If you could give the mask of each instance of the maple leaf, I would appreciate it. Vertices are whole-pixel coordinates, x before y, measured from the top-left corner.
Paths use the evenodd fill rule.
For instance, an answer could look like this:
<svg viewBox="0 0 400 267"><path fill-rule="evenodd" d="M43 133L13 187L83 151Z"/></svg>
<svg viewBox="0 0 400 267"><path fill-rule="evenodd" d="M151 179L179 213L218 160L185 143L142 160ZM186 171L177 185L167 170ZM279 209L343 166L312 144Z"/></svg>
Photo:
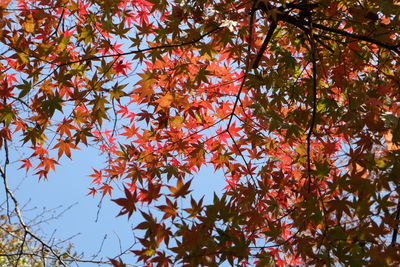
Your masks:
<svg viewBox="0 0 400 267"><path fill-rule="evenodd" d="M202 211L204 207L203 206L203 199L204 197L201 198L199 202L197 202L191 197L191 208L183 209L190 214L190 217L195 217Z"/></svg>
<svg viewBox="0 0 400 267"><path fill-rule="evenodd" d="M150 72L145 72L147 73L139 74L139 75L142 79L138 82L135 84L139 86L135 89L134 88L134 92L138 94L141 99L147 99L154 94L154 88L153 86L156 81L153 74Z"/></svg>
<svg viewBox="0 0 400 267"><path fill-rule="evenodd" d="M121 136L125 136L128 139L133 137L137 134L138 130L138 129L133 126L135 125L132 125L132 127L123 126L123 127L125 131L126 132L121 133Z"/></svg>
<svg viewBox="0 0 400 267"><path fill-rule="evenodd" d="M157 100L156 101L159 105L156 111L160 110L161 109L169 108L174 101L174 97L172 93L169 92L162 96Z"/></svg>
<svg viewBox="0 0 400 267"><path fill-rule="evenodd" d="M0 8L6 9L11 1L12 0L0 0Z"/></svg>
<svg viewBox="0 0 400 267"><path fill-rule="evenodd" d="M60 136L64 136L65 133L68 137L71 137L71 130L76 130L76 128L75 126L71 124L72 120L73 119L70 119L68 120L64 118L62 122L63 123L60 123L57 129L57 133L58 131Z"/></svg>
<svg viewBox="0 0 400 267"><path fill-rule="evenodd" d="M40 182L41 179L45 179L46 181L49 171L44 169L42 169L38 170L35 174L36 176L37 174Z"/></svg>
<svg viewBox="0 0 400 267"><path fill-rule="evenodd" d="M20 161L24 162L23 163L19 169L23 169L22 168L26 169L26 174L32 166L32 164L30 160L29 159L25 159Z"/></svg>
<svg viewBox="0 0 400 267"><path fill-rule="evenodd" d="M124 263L123 263L122 259L117 260L109 258L109 260L114 267L125 267L128 266Z"/></svg>
<svg viewBox="0 0 400 267"><path fill-rule="evenodd" d="M117 205L122 206L122 210L120 212L117 216L122 216L120 215L128 214L128 220L132 215L133 213L136 209L135 205L138 199L137 198L137 194L135 190L133 194L125 187L124 186L124 190L126 198L122 198L114 199L111 200L117 204Z"/></svg>
<svg viewBox="0 0 400 267"><path fill-rule="evenodd" d="M99 171L95 169L93 169L94 172L95 173L87 176L94 178L92 181L92 183L99 185L102 183L103 177L102 170Z"/></svg>
<svg viewBox="0 0 400 267"><path fill-rule="evenodd" d="M89 188L90 191L89 192L87 195L92 195L94 197L96 195L97 191L94 187Z"/></svg>
<svg viewBox="0 0 400 267"><path fill-rule="evenodd" d="M5 80L1 82L0 83L0 97L4 98L8 98L15 95L12 93L13 87L9 86L9 84Z"/></svg>
<svg viewBox="0 0 400 267"><path fill-rule="evenodd" d="M127 71L130 70L131 70L131 65L133 64L129 62L127 63L123 63L123 61L121 60L116 63L115 63L113 67L117 75L122 74L126 76L127 76Z"/></svg>
<svg viewBox="0 0 400 267"><path fill-rule="evenodd" d="M381 22L386 25L390 24L391 22L389 18L385 16L382 16L381 18Z"/></svg>
<svg viewBox="0 0 400 267"><path fill-rule="evenodd" d="M168 187L174 197L174 198L183 197L184 197L192 191L190 189L189 191L190 184L191 186L192 179L190 180L186 183L184 183L182 179L178 179L176 186L177 187L170 186Z"/></svg>
<svg viewBox="0 0 400 267"><path fill-rule="evenodd" d="M106 183L102 183L104 184L98 189L102 191L102 197L103 197L107 194L109 194L110 197L112 194L113 187Z"/></svg>
<svg viewBox="0 0 400 267"><path fill-rule="evenodd" d="M236 122L233 122L232 125L231 124L228 130L231 136L233 137L240 136L240 135L241 134L237 133L243 129L240 127L236 127Z"/></svg>
<svg viewBox="0 0 400 267"><path fill-rule="evenodd" d="M52 148L58 148L58 158L60 158L64 153L67 157L71 158L71 149L77 149L76 145L68 139L58 139L59 142Z"/></svg>
<svg viewBox="0 0 400 267"><path fill-rule="evenodd" d="M141 201L150 203L157 199L162 195L160 193L161 187L162 186L156 183L150 182L148 184L148 190L144 189L141 189L139 195L138 193L138 197Z"/></svg>
<svg viewBox="0 0 400 267"><path fill-rule="evenodd" d="M9 129L5 127L0 127L0 138L2 139L11 141L12 139L12 135L10 129Z"/></svg>
<svg viewBox="0 0 400 267"><path fill-rule="evenodd" d="M118 109L117 113L121 113L121 117L123 118L129 114L129 111L127 106L119 105L118 104L119 110Z"/></svg>
<svg viewBox="0 0 400 267"><path fill-rule="evenodd" d="M50 158L46 156L41 156L40 159L41 160L40 162L35 169L38 169L43 167L45 172L49 172L51 170L55 171L55 165L56 165L60 164L53 158Z"/></svg>

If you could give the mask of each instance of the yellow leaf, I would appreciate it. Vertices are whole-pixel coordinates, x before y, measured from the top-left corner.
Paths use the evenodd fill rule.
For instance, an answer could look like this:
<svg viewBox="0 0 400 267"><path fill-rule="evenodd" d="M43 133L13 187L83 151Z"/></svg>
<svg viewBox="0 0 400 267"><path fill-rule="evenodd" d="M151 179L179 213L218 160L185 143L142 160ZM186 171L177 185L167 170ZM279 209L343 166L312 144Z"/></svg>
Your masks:
<svg viewBox="0 0 400 267"><path fill-rule="evenodd" d="M27 54L23 53L18 53L18 55L23 62L25 63L29 63L29 56Z"/></svg>
<svg viewBox="0 0 400 267"><path fill-rule="evenodd" d="M181 116L177 116L172 120L171 124L173 127L182 128L182 125L184 121L184 117Z"/></svg>
<svg viewBox="0 0 400 267"><path fill-rule="evenodd" d="M166 108L170 107L174 99L174 97L169 91L168 93L161 97L156 101L159 105L159 108Z"/></svg>
<svg viewBox="0 0 400 267"><path fill-rule="evenodd" d="M156 251L152 249L149 249L147 250L143 253L147 256L151 256L150 257L154 255L156 252Z"/></svg>
<svg viewBox="0 0 400 267"><path fill-rule="evenodd" d="M35 29L35 23L33 19L33 16L31 15L29 15L27 19L24 23L22 23L23 28L28 32L31 33L33 33Z"/></svg>

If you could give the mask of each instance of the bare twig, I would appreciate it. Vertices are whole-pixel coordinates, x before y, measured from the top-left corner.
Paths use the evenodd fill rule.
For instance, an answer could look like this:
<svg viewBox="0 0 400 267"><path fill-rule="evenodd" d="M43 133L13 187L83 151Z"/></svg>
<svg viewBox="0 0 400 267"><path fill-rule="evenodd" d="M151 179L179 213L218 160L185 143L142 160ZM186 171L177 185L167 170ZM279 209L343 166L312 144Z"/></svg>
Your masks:
<svg viewBox="0 0 400 267"><path fill-rule="evenodd" d="M62 265L66 266L66 265L59 254L55 251L53 247L45 242L31 231L28 226L24 221L19 204L19 203L13 192L10 188L8 184L7 176L6 169L7 171L7 166L9 163L8 156L9 158L8 151L7 149L6 152L6 159L4 167L0 166L0 175L1 175L3 179L3 183L4 187L7 197L10 197L14 204L14 211L18 219L19 223L23 229L24 231L24 236L20 251L22 254L23 250L23 246L25 242L26 238L27 235L32 236L31 237L39 242L43 248L45 248L51 252L57 259Z"/></svg>

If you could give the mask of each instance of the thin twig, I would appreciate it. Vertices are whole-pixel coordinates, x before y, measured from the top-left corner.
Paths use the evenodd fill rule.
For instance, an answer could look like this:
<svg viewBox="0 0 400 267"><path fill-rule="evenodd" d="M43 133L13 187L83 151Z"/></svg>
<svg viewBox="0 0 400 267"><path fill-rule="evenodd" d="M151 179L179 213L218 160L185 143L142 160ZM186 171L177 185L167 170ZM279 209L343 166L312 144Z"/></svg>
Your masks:
<svg viewBox="0 0 400 267"><path fill-rule="evenodd" d="M67 266L66 265L61 258L61 256L55 251L51 245L49 245L29 230L29 227L24 221L18 201L14 194L14 193L10 188L8 184L7 175L6 170L7 164L5 164L4 167L0 166L0 175L1 175L3 179L3 183L4 187L7 197L10 197L14 204L14 211L18 219L19 223L22 227L24 231L24 235L28 235L39 242L42 246L44 248L48 249L57 259L63 266ZM6 158L10 157L8 155L8 149L6 152ZM25 238L24 237L23 242L25 242ZM7 163L7 159L6 160Z"/></svg>
<svg viewBox="0 0 400 267"><path fill-rule="evenodd" d="M122 53L118 53L106 55L98 56L94 56L73 61L66 62L59 65L57 66L62 66L69 65L86 61L91 61L91 60L107 58L111 57L113 58L118 57L135 54L161 49L174 48L189 45L195 44L216 31L221 29L221 27L217 27L203 34L199 37L191 41L185 42L178 44L163 45L141 49L133 50L126 52Z"/></svg>
<svg viewBox="0 0 400 267"><path fill-rule="evenodd" d="M236 108L239 102L240 96L247 78L248 73L250 69L250 59L252 43L253 33L254 13L255 15L257 1L254 1L254 3L250 13L249 30L249 38L247 50L248 50L246 61L245 71L239 90L238 90L232 111L230 115L230 118L226 129L228 130L232 122L233 118L234 117Z"/></svg>
<svg viewBox="0 0 400 267"><path fill-rule="evenodd" d="M311 156L311 140L316 122L317 110L317 75L316 52L316 48L313 35L313 25L311 15L309 15L309 40L311 48L310 47L312 66L312 95L313 93L312 100L312 115L308 133L307 134L307 166L308 184L307 191L310 192L311 188L312 177Z"/></svg>
<svg viewBox="0 0 400 267"><path fill-rule="evenodd" d="M240 156L244 162L246 166L248 172L255 186L257 186L256 180L255 179L251 172L250 166L249 165L240 148L233 137L228 128L227 132L231 139L234 145L238 151L240 155Z"/></svg>

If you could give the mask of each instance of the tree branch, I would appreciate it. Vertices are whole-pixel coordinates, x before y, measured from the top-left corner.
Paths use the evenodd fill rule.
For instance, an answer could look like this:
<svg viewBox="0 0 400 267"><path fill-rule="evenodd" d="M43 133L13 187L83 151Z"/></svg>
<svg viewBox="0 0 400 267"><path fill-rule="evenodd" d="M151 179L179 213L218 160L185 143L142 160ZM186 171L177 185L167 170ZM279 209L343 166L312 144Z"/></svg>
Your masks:
<svg viewBox="0 0 400 267"><path fill-rule="evenodd" d="M312 115L308 133L307 134L307 166L308 182L308 186L307 191L310 192L311 188L312 177L311 174L312 170L311 165L311 140L316 122L317 110L317 77L316 48L313 33L312 19L310 14L308 18L309 22L309 36L310 50L312 66Z"/></svg>
<svg viewBox="0 0 400 267"><path fill-rule="evenodd" d="M198 42L214 32L221 29L221 27L217 27L203 34L199 37L191 41L185 42L178 44L171 44L163 45L141 49L133 50L123 53L118 53L107 55L98 56L94 56L73 61L71 61L64 63L58 65L59 67L76 63L98 59L113 57L119 57L134 54L146 52L159 49L174 48L194 44Z"/></svg>
<svg viewBox="0 0 400 267"><path fill-rule="evenodd" d="M259 52L253 64L252 68L255 69L257 68L262 57L270 41L277 26L276 22L272 20L268 31L263 43Z"/></svg>
<svg viewBox="0 0 400 267"><path fill-rule="evenodd" d="M396 224L393 230L392 238L391 242L391 246L395 246L397 241L398 232L399 228L399 223L396 223ZM396 216L395 218L397 222L400 218L400 198L399 198L397 207L396 212Z"/></svg>
<svg viewBox="0 0 400 267"><path fill-rule="evenodd" d="M24 235L23 242L21 245L20 253L22 254L23 252L23 246L26 239L26 235L30 235L33 239L37 240L42 246L44 248L48 249L57 259L63 266L67 266L61 258L61 256L55 251L51 245L49 245L29 230L29 226L25 224L25 223L22 216L21 210L19 206L19 203L13 192L10 188L8 184L7 176L6 172L6 168L9 163L8 157L8 150L6 150L6 159L4 169L1 165L0 168L0 175L1 175L3 179L3 183L6 195L10 197L14 204L14 210L19 222L19 223L22 227L24 231ZM20 256L18 259L19 260Z"/></svg>
<svg viewBox="0 0 400 267"><path fill-rule="evenodd" d="M344 36L371 43L394 52L400 56L400 44L392 45L375 39L368 36L348 32L344 30L339 29L312 22L311 24L313 28L319 29L327 32L334 33ZM288 14L289 11L287 11L282 7L277 8L268 3L268 6L263 2L257 7L264 12L266 16L270 16L270 10L277 9L276 16L277 21L283 21L293 25L302 30L309 33L309 29L307 27L309 23L304 19L300 19L297 17ZM305 6L308 11L309 11L315 8L315 6L310 6L309 8ZM298 5L292 5L292 7L302 10ZM290 3L285 6L290 7Z"/></svg>
<svg viewBox="0 0 400 267"><path fill-rule="evenodd" d="M394 52L400 56L400 45L393 45L382 42L370 37L353 33L347 32L347 31L330 27L320 24L312 22L312 27L318 29L332 33L335 33L344 36L371 43ZM297 27L306 32L305 26L308 24L305 20L301 20L293 16L289 15L285 13L279 13L277 16L278 20L284 21Z"/></svg>

